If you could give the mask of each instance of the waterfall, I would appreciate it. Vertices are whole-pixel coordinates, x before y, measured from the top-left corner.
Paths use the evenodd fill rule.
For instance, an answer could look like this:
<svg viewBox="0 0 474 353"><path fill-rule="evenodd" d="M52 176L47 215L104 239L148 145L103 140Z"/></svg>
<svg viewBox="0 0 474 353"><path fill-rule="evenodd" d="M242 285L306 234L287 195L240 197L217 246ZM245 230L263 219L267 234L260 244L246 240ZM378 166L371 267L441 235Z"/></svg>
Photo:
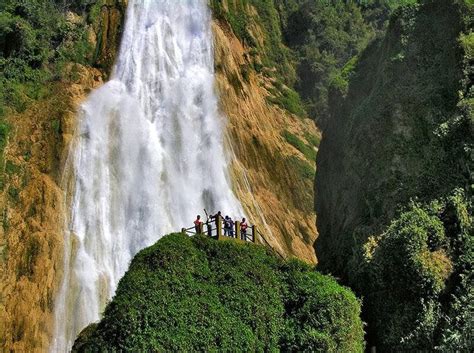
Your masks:
<svg viewBox="0 0 474 353"><path fill-rule="evenodd" d="M119 55L110 81L92 93L82 106L70 165L71 173L75 176L69 221L65 237L65 266L63 282L56 302L55 317L55 334L51 352L69 351L77 334L90 323L98 320L106 302L111 299L119 280L126 271L133 256L141 249L154 243L161 236L191 224L197 214L202 214L203 207L213 211L221 210L225 213L235 217L243 215L243 210L233 193L227 175L227 162L223 145L224 123L217 110L217 100L214 90L213 55L210 11L205 0L129 0L126 21Z"/></svg>

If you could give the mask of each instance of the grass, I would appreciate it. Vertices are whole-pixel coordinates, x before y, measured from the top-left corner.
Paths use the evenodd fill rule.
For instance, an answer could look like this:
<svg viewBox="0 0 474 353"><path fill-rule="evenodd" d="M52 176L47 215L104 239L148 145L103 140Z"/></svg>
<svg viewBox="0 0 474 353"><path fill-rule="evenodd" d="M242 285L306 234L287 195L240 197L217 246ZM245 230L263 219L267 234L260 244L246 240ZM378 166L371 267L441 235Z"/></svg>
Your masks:
<svg viewBox="0 0 474 353"><path fill-rule="evenodd" d="M287 142L300 151L307 159L311 161L315 161L316 159L316 153L315 148L307 144L295 135L288 131L289 130L285 130L282 132L282 136L285 140Z"/></svg>
<svg viewBox="0 0 474 353"><path fill-rule="evenodd" d="M274 101L276 104L285 109L291 113L296 115L300 117L306 117L306 112L303 106L303 104L299 95L295 90L288 88L281 90L282 93L275 98Z"/></svg>
<svg viewBox="0 0 474 353"><path fill-rule="evenodd" d="M316 171L316 169L310 165L307 161L301 159L295 156L290 156L289 158L288 156L288 161L289 165L293 165L297 172L303 179L314 180Z"/></svg>
<svg viewBox="0 0 474 353"><path fill-rule="evenodd" d="M307 141L314 147L318 148L320 143L320 139L318 136L314 135L307 131L305 131L304 136Z"/></svg>

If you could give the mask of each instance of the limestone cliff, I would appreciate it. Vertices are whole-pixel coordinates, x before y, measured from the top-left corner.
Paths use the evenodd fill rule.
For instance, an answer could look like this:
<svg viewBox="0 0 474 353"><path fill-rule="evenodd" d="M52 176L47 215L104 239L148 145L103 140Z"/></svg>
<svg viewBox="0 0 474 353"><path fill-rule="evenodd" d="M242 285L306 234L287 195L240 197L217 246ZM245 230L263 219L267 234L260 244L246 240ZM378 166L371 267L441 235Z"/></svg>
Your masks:
<svg viewBox="0 0 474 353"><path fill-rule="evenodd" d="M302 139L319 134L313 122L289 113L270 102L272 82L276 80L268 78L252 69L249 51L238 39L225 22L214 21L216 82L222 110L227 119L227 145L235 155L232 165L232 175L237 195L247 212L260 227L271 245L282 254L296 256L313 263L317 260L311 245L316 238L315 215L312 209L313 192L312 179L301 170L300 164L308 159L304 154L285 140L283 136L286 131ZM256 30L263 30L257 26Z"/></svg>
<svg viewBox="0 0 474 353"><path fill-rule="evenodd" d="M2 226L0 230L0 351L43 352L47 351L52 334L54 301L62 275L63 257L63 234L67 212L67 200L66 183L62 174L76 122L76 112L80 104L91 90L99 86L110 70L119 42L121 25L126 1L100 1L92 5L88 17L69 12L65 15L71 25L83 23L88 33L88 40L95 53L90 53L91 66L86 66L71 62L61 69L60 80L46 83L42 86L41 98L35 100L24 96L26 109L20 112L10 110L6 117L6 121L10 127L7 144L4 152L0 199L0 208L2 212Z"/></svg>

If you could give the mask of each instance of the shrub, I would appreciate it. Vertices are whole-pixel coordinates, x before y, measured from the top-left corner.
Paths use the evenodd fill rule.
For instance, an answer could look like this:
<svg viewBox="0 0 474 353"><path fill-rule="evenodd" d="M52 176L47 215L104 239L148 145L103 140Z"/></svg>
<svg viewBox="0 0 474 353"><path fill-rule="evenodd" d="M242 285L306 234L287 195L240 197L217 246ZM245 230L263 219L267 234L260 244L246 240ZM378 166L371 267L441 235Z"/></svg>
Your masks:
<svg viewBox="0 0 474 353"><path fill-rule="evenodd" d="M360 309L360 303L351 291L341 286L332 278L313 271L309 271L308 265L293 259L284 266L284 273L287 285L285 296L285 308L287 323L285 334L281 346L282 351L329 352L362 352L364 348L364 343L356 338L364 336L362 327L359 323Z"/></svg>
<svg viewBox="0 0 474 353"><path fill-rule="evenodd" d="M389 348L399 350L422 350L435 346L435 332L441 319L441 308L439 297L445 288L446 282L453 269L449 253L449 247L443 224L436 215L431 214L417 204L413 204L410 209L400 215L378 239L370 238L365 249L364 260L355 271L360 271L355 281L360 283L355 285L361 287L367 307L367 314L373 327L378 333L377 346L383 349Z"/></svg>

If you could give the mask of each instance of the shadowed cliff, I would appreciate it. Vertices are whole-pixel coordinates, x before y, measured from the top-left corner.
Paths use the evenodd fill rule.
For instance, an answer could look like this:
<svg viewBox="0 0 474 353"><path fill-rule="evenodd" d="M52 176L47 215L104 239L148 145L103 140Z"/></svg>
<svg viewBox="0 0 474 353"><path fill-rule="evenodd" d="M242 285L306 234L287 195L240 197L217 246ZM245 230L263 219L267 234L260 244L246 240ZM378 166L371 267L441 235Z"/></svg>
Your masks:
<svg viewBox="0 0 474 353"><path fill-rule="evenodd" d="M421 4L398 9L391 20L386 35L369 46L360 57L351 78L347 96L334 89L330 97L331 117L320 146L316 184L319 239L315 243L320 269L340 277L364 297L364 315L368 322L369 342L387 351L409 349L416 350L431 349L436 346L449 350L452 344L470 345L467 332L472 325L472 304L460 309L460 303L468 303L472 297L472 167L473 126L472 107L472 34L468 30L472 25L472 5L459 1L422 1Z"/></svg>

